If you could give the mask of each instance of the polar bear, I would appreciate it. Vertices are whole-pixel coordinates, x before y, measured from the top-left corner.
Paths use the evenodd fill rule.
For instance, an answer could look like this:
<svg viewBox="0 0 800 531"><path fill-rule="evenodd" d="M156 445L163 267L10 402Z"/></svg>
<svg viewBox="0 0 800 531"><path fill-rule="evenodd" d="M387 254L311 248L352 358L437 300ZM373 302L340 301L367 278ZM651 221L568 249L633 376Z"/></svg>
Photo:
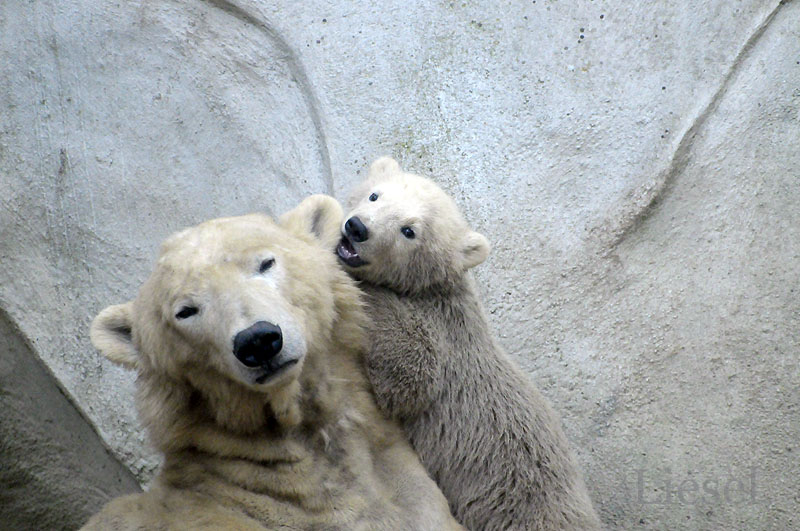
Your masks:
<svg viewBox="0 0 800 531"><path fill-rule="evenodd" d="M216 219L175 234L164 243L154 270L134 301L104 309L90 327L92 343L109 359L137 371L137 406L154 445L164 454L164 464L149 491L113 500L84 526L90 530L153 529L365 529L374 530L459 529L442 495L407 442L399 426L386 420L376 407L363 366L365 315L359 292L330 251L338 237L342 207L326 196L312 196L276 223L263 215Z"/></svg>
<svg viewBox="0 0 800 531"><path fill-rule="evenodd" d="M485 237L470 229L451 198L429 179L403 172L395 160L383 157L372 164L367 179L355 190L336 251L345 268L362 283L373 324L369 331L370 345L366 359L367 371L382 410L400 421L423 462L444 493L457 520L472 530L518 529L555 530L600 529L600 524L556 413L492 337L469 270L486 260L490 248Z"/></svg>

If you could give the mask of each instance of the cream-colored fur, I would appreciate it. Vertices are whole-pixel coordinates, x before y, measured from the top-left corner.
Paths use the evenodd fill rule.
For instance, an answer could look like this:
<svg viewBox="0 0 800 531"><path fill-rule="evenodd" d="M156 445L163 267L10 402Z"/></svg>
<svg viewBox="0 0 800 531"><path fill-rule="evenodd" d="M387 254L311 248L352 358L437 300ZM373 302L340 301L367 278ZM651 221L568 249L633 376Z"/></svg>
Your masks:
<svg viewBox="0 0 800 531"><path fill-rule="evenodd" d="M369 331L370 347L365 361L381 409L403 423L406 432L425 465L446 496L458 521L476 531L505 529L562 530L593 530L601 527L557 416L552 408L494 340L468 269L483 262L490 250L486 238L471 230L450 197L430 180L403 172L395 161L384 157L373 164L366 181L355 190L337 252L351 274L362 281L373 323Z"/></svg>
<svg viewBox="0 0 800 531"><path fill-rule="evenodd" d="M378 530L459 529L440 491L427 474L400 430L377 411L363 367L365 315L359 292L328 251L337 239L342 208L330 198L314 195L276 223L262 214L212 220L174 235L164 243L155 269L134 301L104 309L92 323L91 337L95 346L111 360L137 370L137 403L142 421L156 447L164 454L164 464L148 492L115 499L85 525L90 530L176 529L285 529ZM280 325L284 341L274 366L247 367L233 354L236 334L259 320Z"/></svg>

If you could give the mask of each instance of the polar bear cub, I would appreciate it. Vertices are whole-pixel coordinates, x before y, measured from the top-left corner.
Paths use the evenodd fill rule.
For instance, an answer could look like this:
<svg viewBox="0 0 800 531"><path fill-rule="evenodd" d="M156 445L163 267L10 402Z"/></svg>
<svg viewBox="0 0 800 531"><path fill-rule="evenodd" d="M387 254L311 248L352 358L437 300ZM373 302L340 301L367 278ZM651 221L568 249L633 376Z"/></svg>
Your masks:
<svg viewBox="0 0 800 531"><path fill-rule="evenodd" d="M370 345L366 359L367 371L381 408L392 417L400 420L414 448L450 503L454 515L467 528L480 531L501 529L570 530L595 530L601 528L557 415L518 367L509 358L493 338L469 270L486 260L490 248L485 237L470 229L452 199L429 179L403 172L396 161L384 157L374 162L366 180L355 189L336 252L348 271L362 282L373 323L369 331Z"/></svg>

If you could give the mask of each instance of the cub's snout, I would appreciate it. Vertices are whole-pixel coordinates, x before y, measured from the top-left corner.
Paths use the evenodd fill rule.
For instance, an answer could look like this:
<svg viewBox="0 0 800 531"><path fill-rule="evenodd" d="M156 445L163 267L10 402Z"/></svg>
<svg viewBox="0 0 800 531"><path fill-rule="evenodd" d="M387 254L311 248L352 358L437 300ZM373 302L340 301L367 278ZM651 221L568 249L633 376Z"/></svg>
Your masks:
<svg viewBox="0 0 800 531"><path fill-rule="evenodd" d="M344 227L346 235L356 242L361 242L366 241L369 237L368 229L367 228L359 217L354 216L347 220Z"/></svg>
<svg viewBox="0 0 800 531"><path fill-rule="evenodd" d="M234 356L247 367L258 367L266 365L283 349L283 336L280 326L264 321L259 321L251 326L237 333L234 339Z"/></svg>

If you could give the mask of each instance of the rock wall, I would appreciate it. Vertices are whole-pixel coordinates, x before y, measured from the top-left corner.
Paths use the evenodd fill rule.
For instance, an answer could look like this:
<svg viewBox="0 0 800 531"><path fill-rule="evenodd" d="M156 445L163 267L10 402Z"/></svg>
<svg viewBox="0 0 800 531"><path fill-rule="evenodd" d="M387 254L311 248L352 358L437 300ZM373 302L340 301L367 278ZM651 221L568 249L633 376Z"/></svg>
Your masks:
<svg viewBox="0 0 800 531"><path fill-rule="evenodd" d="M64 394L59 384L36 356L25 338L4 313L0 311L0 426L0 526L5 530L58 529L76 529L113 497L139 490L139 485L131 472L117 460L87 420Z"/></svg>
<svg viewBox="0 0 800 531"><path fill-rule="evenodd" d="M343 199L375 156L393 154L407 169L433 177L455 196L475 226L493 242L493 253L477 272L488 312L502 343L556 406L583 465L592 495L609 529L787 529L798 526L800 343L800 169L800 4L791 1L713 0L687 3L553 0L492 2L271 2L211 0L106 3L40 0L0 3L0 308L42 360L120 460L146 485L157 463L136 420L132 401L133 375L102 360L88 343L88 324L102 307L130 299L150 268L160 240L176 230L207 218L261 210L279 215L310 193L326 192ZM29 418L47 421L32 401Z"/></svg>

